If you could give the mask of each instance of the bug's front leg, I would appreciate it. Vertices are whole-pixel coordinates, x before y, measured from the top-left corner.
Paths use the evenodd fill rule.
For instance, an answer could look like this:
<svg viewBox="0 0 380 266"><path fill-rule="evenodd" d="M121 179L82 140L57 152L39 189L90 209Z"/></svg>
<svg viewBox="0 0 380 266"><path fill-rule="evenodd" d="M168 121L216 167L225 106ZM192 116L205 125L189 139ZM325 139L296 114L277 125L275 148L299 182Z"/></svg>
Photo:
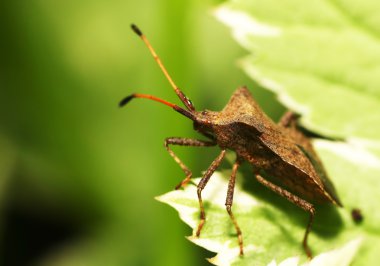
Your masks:
<svg viewBox="0 0 380 266"><path fill-rule="evenodd" d="M231 207L232 209L234 191L236 176L237 171L241 163L242 162L238 159L237 159L233 166L232 171L229 182L228 187L227 195L225 205L226 205L226 209L234 225L238 238L240 251L240 255L244 255L243 248L243 242L242 233L240 228L232 212Z"/></svg>
<svg viewBox="0 0 380 266"><path fill-rule="evenodd" d="M310 203L293 194L286 190L270 182L258 174L255 174L256 179L262 184L273 191L274 192L285 198L289 201L306 211L310 214L309 220L305 233L303 241L303 247L309 259L313 258L312 257L312 254L310 249L307 243L308 238L314 218L315 213L315 209L313 205Z"/></svg>
<svg viewBox="0 0 380 266"><path fill-rule="evenodd" d="M194 139L186 138L171 137L166 139L165 140L164 145L168 152L179 165L184 172L186 176L174 189L178 189L184 186L190 181L192 174L192 173L188 168L178 157L172 150L169 146L170 145L186 146L201 147L207 147L214 146L217 144L213 141L206 141Z"/></svg>
<svg viewBox="0 0 380 266"><path fill-rule="evenodd" d="M210 178L217 168L221 163L226 153L226 150L222 150L220 154L218 156L211 164L204 174L197 187L197 193L199 202L200 210L200 222L197 228L196 235L198 238L205 222L205 213L201 194L203 190Z"/></svg>

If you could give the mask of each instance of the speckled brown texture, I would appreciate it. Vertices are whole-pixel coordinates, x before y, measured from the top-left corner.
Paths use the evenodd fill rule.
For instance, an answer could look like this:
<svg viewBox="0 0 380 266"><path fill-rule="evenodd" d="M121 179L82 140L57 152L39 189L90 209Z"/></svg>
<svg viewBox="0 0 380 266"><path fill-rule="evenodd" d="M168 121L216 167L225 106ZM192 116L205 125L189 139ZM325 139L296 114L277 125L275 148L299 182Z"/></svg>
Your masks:
<svg viewBox="0 0 380 266"><path fill-rule="evenodd" d="M180 113L194 121L194 129L210 139L224 151L228 149L234 151L237 156L229 184L229 188L226 201L227 210L235 226L238 236L241 256L243 253L243 242L242 233L231 211L233 191L235 182L235 176L238 165L243 161L247 161L253 166L255 178L263 185L309 213L309 221L307 225L302 244L308 257L312 258L312 252L308 245L308 236L311 229L315 214L313 202L332 203L338 206L342 206L333 185L327 176L326 172L309 139L297 126L297 116L291 112L287 112L276 125L261 109L252 97L247 88L241 87L235 91L225 108L220 112L216 112L207 110L199 112L192 110L190 115L180 110ZM201 196L202 187L198 192L201 211L201 222L198 227L197 235L199 235L205 221L203 206ZM261 174L269 175L270 180L265 179Z"/></svg>
<svg viewBox="0 0 380 266"><path fill-rule="evenodd" d="M221 148L235 151L238 157L249 162L257 168L274 177L278 183L284 186L299 196L312 202L330 202L340 206L342 205L332 184L329 180L320 160L314 150L310 141L296 126L296 119L289 114L281 120L280 124L276 124L265 114L254 100L247 88L241 87L235 91L225 108L220 112L203 111L198 113L197 117L202 118L195 122L195 128L202 132L206 131L213 134L217 143ZM207 126L198 125L206 121Z"/></svg>

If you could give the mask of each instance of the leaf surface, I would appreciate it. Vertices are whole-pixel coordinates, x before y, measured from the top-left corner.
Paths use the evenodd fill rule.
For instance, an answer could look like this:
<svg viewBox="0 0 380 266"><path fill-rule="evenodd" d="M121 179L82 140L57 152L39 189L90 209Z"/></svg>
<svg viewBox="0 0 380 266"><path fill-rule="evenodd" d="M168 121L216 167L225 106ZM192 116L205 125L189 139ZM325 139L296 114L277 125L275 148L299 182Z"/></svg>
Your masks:
<svg viewBox="0 0 380 266"><path fill-rule="evenodd" d="M247 0L231 0L220 6L215 13L220 20L230 27L234 38L248 51L248 55L240 61L240 66L255 82L277 94L280 102L301 115L300 123L306 128L318 134L343 140L339 141L315 140L315 146L343 202L344 208L336 208L332 206L317 206L317 214L309 240L309 244L315 256L311 262L307 260L301 244L308 218L308 214L262 186L255 181L248 166L239 172L233 207L234 214L243 232L245 254L243 258L238 256L238 244L235 230L224 207L224 203L230 171L226 170L214 174L204 191L204 196L207 220L200 238L188 237L191 241L218 254L209 262L219 265L376 265L380 243L380 213L377 209L380 192L380 14L380 1L331 0L327 1L310 0L306 3L300 0L269 1ZM199 209L195 185L189 185L185 190L169 192L158 199L174 207L183 219L194 231L199 221ZM351 215L352 209L360 209L365 220L356 224Z"/></svg>

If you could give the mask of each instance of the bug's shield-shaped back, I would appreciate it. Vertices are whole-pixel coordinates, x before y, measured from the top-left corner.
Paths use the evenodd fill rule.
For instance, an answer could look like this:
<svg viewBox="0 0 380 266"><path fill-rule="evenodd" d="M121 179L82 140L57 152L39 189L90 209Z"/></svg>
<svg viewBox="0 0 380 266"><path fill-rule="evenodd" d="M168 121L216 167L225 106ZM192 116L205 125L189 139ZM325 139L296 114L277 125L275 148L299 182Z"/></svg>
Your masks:
<svg viewBox="0 0 380 266"><path fill-rule="evenodd" d="M236 90L228 103L221 113L219 124L230 124L237 123L242 124L245 130L251 130L253 134L257 135L260 142L268 148L286 164L287 164L289 169L292 168L294 173L298 172L302 172L299 176L307 177L307 182L312 182L314 186L319 187L322 201L329 201L341 206L340 201L332 184L329 180L320 160L313 149L310 140L301 132L295 128L288 129L276 124L266 115L255 101L247 88L241 87ZM276 169L281 173L280 169Z"/></svg>
<svg viewBox="0 0 380 266"><path fill-rule="evenodd" d="M262 110L259 105L255 102L249 90L245 87L240 87L234 92L229 101L225 107L221 112L220 119L220 124L226 124L239 122L247 125L255 129L261 133L265 132L265 126L268 124L274 124L266 114Z"/></svg>

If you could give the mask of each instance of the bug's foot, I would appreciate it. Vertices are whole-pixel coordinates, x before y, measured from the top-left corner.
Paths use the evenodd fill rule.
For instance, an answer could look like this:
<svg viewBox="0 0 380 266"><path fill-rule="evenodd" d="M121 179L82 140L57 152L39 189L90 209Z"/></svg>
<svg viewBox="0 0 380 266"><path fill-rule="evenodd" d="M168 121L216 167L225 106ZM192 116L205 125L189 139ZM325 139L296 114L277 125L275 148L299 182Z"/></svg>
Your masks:
<svg viewBox="0 0 380 266"><path fill-rule="evenodd" d="M240 247L240 251L239 254L240 256L244 256L244 252L242 247Z"/></svg>
<svg viewBox="0 0 380 266"><path fill-rule="evenodd" d="M243 247L243 243L242 236L241 233L238 237L239 243L239 248L240 250L239 255L242 256L244 255Z"/></svg>
<svg viewBox="0 0 380 266"><path fill-rule="evenodd" d="M175 188L175 190L177 190L183 187L184 188L188 183L191 179L191 175L188 176L178 184Z"/></svg>
<svg viewBox="0 0 380 266"><path fill-rule="evenodd" d="M304 249L309 260L311 260L313 258L312 253L309 247L308 246L304 246Z"/></svg>
<svg viewBox="0 0 380 266"><path fill-rule="evenodd" d="M205 222L204 218L203 220L202 218L200 222L198 225L196 233L196 237L199 237L200 235L200 233L202 229Z"/></svg>

